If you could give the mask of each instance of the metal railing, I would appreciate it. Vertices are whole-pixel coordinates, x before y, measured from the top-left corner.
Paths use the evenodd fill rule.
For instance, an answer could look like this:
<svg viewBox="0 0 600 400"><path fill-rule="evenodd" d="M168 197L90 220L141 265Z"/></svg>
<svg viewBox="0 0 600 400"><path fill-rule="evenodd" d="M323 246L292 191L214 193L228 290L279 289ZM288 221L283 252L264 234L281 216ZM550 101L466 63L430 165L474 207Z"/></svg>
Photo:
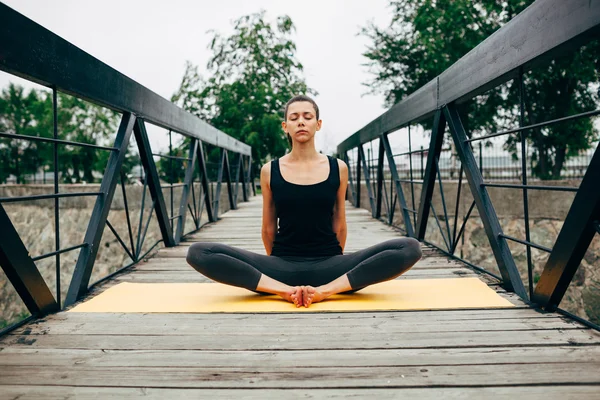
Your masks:
<svg viewBox="0 0 600 400"><path fill-rule="evenodd" d="M0 70L51 88L53 101L53 137L35 137L0 131L0 137L12 140L42 141L53 145L54 177L59 177L59 146L83 146L111 152L98 192L59 193L59 179L54 179L54 192L49 194L0 198L0 265L21 299L33 317L56 311L77 301L89 291L92 272L106 225L131 260L133 265L146 255L141 253L151 219L154 214L160 229L161 239L151 246L149 251L162 241L165 246L174 246L180 242L185 232L186 215L189 211L194 223L192 232L202 226L201 216L205 210L210 223L216 221L219 215L222 183L227 183L229 208L237 208L240 185L244 202L248 200L252 174L251 148L183 110L0 2ZM59 91L110 109L121 115L121 121L112 146L101 146L59 139L57 96ZM54 198L55 251L35 256L30 254L2 204ZM61 249L59 198L92 196L96 198L83 243ZM123 162L133 137L144 172L141 203L137 236L132 228L130 205L127 200L126 179L122 171ZM116 188L120 183L129 238L123 239L108 218ZM161 184L154 157L165 158L171 163L180 162L185 170L183 181ZM61 304L61 254L80 250L64 304ZM146 129L147 122L169 130L169 154L156 154L152 151ZM56 296L52 293L36 266L36 261L55 257L56 275ZM219 147L221 155L215 183L210 181L205 145ZM176 133L185 136L189 142L188 157L173 156L171 136ZM152 210L144 216L147 188L151 196ZM176 188L182 192L180 203L174 204L174 192ZM236 158L235 174L231 174L230 153ZM170 191L170 213L165 200L164 190Z"/></svg>
<svg viewBox="0 0 600 400"><path fill-rule="evenodd" d="M386 222L394 225L394 211L397 206L401 217L401 227L406 235L434 245L453 258L464 233L466 224L476 208L501 276L462 259L470 265L499 279L505 289L516 293L522 298L548 310L557 310L577 318L558 307L598 229L600 217L600 150L597 143L579 187L528 183L532 168L528 165L527 137L531 130L600 114L600 109L534 124L525 124L523 74L566 51L577 49L597 37L600 30L600 3L581 0L565 2L558 0L546 0L536 2L437 77L339 144L337 154L347 162L350 171L349 198L356 207L361 207L361 185L364 180L373 217L382 219L382 207L385 207ZM519 124L516 128L473 138L464 128L465 115L460 115L458 105L511 80L518 85L520 96ZM574 192L574 199L557 239L551 248L533 242L530 234L529 192L537 190ZM484 180L481 141L507 135L518 135L520 167L515 175L520 182L490 183ZM517 238L504 234L488 191L490 187L522 191L525 237ZM455 155L459 164L457 173L452 179L458 179L457 194L454 211L448 208L439 156L450 151ZM428 149L414 149L410 126L432 118L433 122ZM509 241L526 246L528 283L526 289L508 245ZM394 154L388 135L403 128L408 128L408 151ZM532 274L532 249L550 253L536 286ZM462 221L458 217L463 175L467 182L472 201ZM426 240L426 231L431 215L444 244L438 245ZM439 191L441 209L435 209L433 198L436 185ZM395 163L399 156L408 158L399 169ZM518 51L505 43L519 43ZM598 325L585 321L590 326L599 329ZM372 148L376 141L379 154ZM451 139L444 141L446 131ZM415 187L420 193L416 200ZM449 142L453 148L444 148Z"/></svg>

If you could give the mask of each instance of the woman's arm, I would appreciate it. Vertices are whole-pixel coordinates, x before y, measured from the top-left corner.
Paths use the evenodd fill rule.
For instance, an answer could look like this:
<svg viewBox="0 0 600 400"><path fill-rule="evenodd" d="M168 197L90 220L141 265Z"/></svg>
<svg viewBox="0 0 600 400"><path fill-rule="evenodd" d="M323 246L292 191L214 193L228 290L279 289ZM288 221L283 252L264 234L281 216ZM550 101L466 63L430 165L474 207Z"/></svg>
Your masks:
<svg viewBox="0 0 600 400"><path fill-rule="evenodd" d="M334 206L333 219L333 230L339 242L343 252L345 245L347 234L347 229L345 213L345 203L348 180L348 168L345 162L338 159L338 163L340 174L340 185L337 194L336 202Z"/></svg>
<svg viewBox="0 0 600 400"><path fill-rule="evenodd" d="M261 188L263 199L262 230L262 238L267 255L271 254L276 232L277 232L277 223L276 212L271 190L270 186L271 164L270 162L262 166L260 176Z"/></svg>

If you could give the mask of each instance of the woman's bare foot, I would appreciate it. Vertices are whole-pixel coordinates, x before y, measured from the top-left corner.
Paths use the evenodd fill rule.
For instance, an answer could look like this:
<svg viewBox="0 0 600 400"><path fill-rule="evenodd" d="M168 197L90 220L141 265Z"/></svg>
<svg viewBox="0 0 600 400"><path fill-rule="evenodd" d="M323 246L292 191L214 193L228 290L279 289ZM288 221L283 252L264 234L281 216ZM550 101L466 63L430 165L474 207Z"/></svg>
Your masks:
<svg viewBox="0 0 600 400"><path fill-rule="evenodd" d="M318 287L306 286L302 286L303 299L302 303L305 307L309 307L313 303L319 302L335 294L353 290L348 279L347 274L345 274L326 284Z"/></svg>
<svg viewBox="0 0 600 400"><path fill-rule="evenodd" d="M296 307L300 307L303 303L303 296L302 287L298 286L294 287L292 287L290 291L283 292L279 294L282 298L289 302L295 303Z"/></svg>
<svg viewBox="0 0 600 400"><path fill-rule="evenodd" d="M303 305L308 308L311 304L319 302L323 300L328 297L318 286L317 288L310 286L302 286L303 300Z"/></svg>
<svg viewBox="0 0 600 400"><path fill-rule="evenodd" d="M264 274L262 274L255 291L269 293L278 295L287 301L293 303L299 308L303 303L302 290L302 286L297 286L293 287L285 284L281 282L275 280Z"/></svg>

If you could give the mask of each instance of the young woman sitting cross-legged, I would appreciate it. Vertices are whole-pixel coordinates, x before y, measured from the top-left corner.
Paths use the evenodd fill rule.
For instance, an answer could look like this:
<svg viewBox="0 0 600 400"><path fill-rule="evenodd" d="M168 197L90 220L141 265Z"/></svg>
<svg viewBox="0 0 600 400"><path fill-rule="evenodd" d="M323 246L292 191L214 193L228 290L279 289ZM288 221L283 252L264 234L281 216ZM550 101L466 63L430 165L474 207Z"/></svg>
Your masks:
<svg viewBox="0 0 600 400"><path fill-rule="evenodd" d="M343 161L320 154L315 147L315 135L322 125L317 104L308 96L296 96L287 103L282 127L292 144L292 150L282 157L264 165L260 176L263 199L262 236L267 255L262 255L242 249L218 243L200 242L189 247L186 261L199 272L216 281L257 292L275 294L296 305L307 307L337 293L356 291L373 284L393 279L409 270L422 256L420 242L411 238L400 238L389 240L350 254L343 254L347 233L345 214L345 200L348 178L348 167Z"/></svg>

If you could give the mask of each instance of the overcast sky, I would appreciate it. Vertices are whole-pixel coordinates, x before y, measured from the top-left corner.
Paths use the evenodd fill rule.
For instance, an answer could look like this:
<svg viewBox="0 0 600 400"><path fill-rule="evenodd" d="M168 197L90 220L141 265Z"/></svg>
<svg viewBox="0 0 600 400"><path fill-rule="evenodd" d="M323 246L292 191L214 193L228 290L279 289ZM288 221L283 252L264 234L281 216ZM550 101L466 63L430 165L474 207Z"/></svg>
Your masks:
<svg viewBox="0 0 600 400"><path fill-rule="evenodd" d="M385 0L306 0L295 2L268 0L223 0L217 1L167 0L100 0L1 0L6 4L165 98L169 98L178 87L184 72L185 61L190 60L204 72L210 53L207 47L210 36L206 31L213 29L226 35L232 31L231 22L238 17L264 9L268 19L274 20L277 15L288 14L297 28L293 38L297 46L297 56L304 66L304 74L308 85L320 93L316 98L321 110L323 128L317 137L317 149L329 152L342 140L384 112L382 96L364 95L367 90L362 84L370 79L362 53L366 50L367 39L356 34L371 20L381 26L390 22L390 11ZM5 87L11 76L0 71L0 87Z"/></svg>

